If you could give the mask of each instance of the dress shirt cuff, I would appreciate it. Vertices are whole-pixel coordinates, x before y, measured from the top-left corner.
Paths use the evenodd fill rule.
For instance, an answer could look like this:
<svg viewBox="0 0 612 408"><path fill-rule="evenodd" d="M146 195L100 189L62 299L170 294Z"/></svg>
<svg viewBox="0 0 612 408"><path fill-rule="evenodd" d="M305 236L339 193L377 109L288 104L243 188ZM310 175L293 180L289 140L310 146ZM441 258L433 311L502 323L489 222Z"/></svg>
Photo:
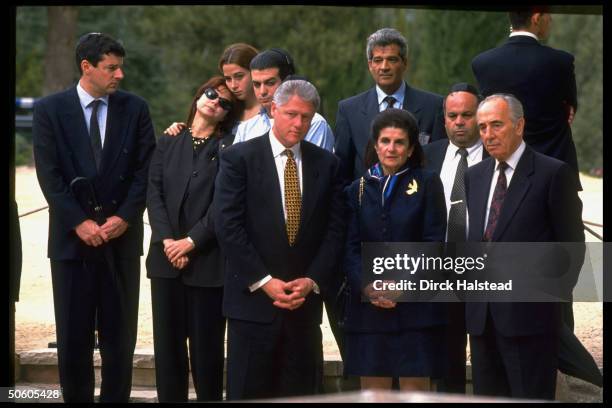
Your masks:
<svg viewBox="0 0 612 408"><path fill-rule="evenodd" d="M312 282L313 286L312 290L315 294L319 295L320 293L320 289L318 285L313 279L309 278L306 279L308 279Z"/></svg>
<svg viewBox="0 0 612 408"><path fill-rule="evenodd" d="M272 276L271 275L267 275L266 277L255 283L250 286L249 287L250 292L254 292L255 291L263 286L272 279Z"/></svg>
<svg viewBox="0 0 612 408"><path fill-rule="evenodd" d="M187 236L186 239L189 243L191 243L195 248L195 243L191 237Z"/></svg>

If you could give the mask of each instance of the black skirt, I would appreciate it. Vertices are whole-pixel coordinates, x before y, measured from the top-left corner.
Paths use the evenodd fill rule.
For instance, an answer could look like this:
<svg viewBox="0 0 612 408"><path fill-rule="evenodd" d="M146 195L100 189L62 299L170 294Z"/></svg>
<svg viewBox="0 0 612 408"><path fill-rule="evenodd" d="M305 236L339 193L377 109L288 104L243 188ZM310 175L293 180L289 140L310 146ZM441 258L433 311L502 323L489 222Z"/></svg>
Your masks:
<svg viewBox="0 0 612 408"><path fill-rule="evenodd" d="M389 333L346 333L346 351L345 374L358 376L393 377L439 377L443 374L446 357L444 341L444 326L407 330Z"/></svg>

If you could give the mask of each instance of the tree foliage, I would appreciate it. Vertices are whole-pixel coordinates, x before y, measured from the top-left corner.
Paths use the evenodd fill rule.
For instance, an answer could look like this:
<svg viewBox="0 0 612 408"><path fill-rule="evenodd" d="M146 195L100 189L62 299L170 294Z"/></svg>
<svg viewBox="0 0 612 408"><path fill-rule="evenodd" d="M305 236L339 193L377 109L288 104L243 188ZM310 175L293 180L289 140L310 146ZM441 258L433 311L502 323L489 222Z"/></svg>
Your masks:
<svg viewBox="0 0 612 408"><path fill-rule="evenodd" d="M298 73L306 76L317 86L322 98L321 111L333 127L338 101L368 89L374 84L368 72L365 50L367 36L381 27L395 27L408 39L410 64L406 79L416 87L445 95L451 84L461 81L475 82L470 65L472 58L480 52L498 45L506 39L509 24L505 13L480 11L367 7L297 6L161 6L79 6L77 36L93 31L107 32L122 42L126 49L125 74L122 88L140 95L148 101L157 134L172 122L185 120L193 92L210 76L219 74L217 63L222 50L231 43L246 42L261 50L272 47L283 47L294 57ZM549 45L569 51L575 55L579 97L579 109L573 127L581 168L587 170L602 163L602 90L603 24L601 16L585 15L555 15ZM47 34L46 12L44 7L18 7L17 12L16 96L41 96L45 65L43 64Z"/></svg>

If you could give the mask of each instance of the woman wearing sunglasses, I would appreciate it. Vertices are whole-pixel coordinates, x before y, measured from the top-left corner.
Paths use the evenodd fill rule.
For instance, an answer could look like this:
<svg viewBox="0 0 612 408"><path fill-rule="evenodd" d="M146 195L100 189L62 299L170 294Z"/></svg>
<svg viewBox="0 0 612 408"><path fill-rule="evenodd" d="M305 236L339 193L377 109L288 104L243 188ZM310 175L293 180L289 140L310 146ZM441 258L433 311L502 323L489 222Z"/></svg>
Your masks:
<svg viewBox="0 0 612 408"><path fill-rule="evenodd" d="M241 43L234 43L225 48L220 57L218 65L220 73L224 76L226 85L238 101L242 109L238 121L232 130L234 137L228 144L249 139L248 135L262 135L268 132L270 128L269 119L262 105L257 101L252 83L249 65L252 59L258 54L258 50L249 44ZM177 135L187 124L175 122L164 131L171 135Z"/></svg>
<svg viewBox="0 0 612 408"><path fill-rule="evenodd" d="M188 377L190 365L198 401L222 400L225 320L222 315L223 273L223 259L216 241L210 209L214 192L214 183L217 172L218 154L236 121L236 100L227 87L223 77L215 76L200 87L193 98L185 129L177 136L161 135L150 165L147 195L147 209L152 232L150 247L146 262L147 274L151 282L156 381L159 402L188 402Z"/></svg>

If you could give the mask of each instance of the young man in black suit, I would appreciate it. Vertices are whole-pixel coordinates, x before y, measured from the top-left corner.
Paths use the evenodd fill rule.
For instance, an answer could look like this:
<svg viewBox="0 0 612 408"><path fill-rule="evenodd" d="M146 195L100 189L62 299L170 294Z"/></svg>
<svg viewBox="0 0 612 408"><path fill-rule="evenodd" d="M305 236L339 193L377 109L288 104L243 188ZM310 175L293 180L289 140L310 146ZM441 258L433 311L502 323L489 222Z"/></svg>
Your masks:
<svg viewBox="0 0 612 408"><path fill-rule="evenodd" d="M402 79L408 68L407 47L406 39L397 30L390 28L383 28L369 36L366 48L368 67L376 86L364 92L339 102L336 120L335 134L336 138L335 153L341 159L342 173L347 183L363 175L366 170L363 163L366 146L370 137L370 129L373 118L380 112L390 107L409 110L416 117L420 131L419 140L423 144L440 139L446 138L442 110L442 96L411 87Z"/></svg>
<svg viewBox="0 0 612 408"><path fill-rule="evenodd" d="M124 76L122 68L125 51L122 45L107 35L100 33L89 33L80 38L76 48L76 60L81 76L78 84L62 92L45 97L35 104L33 116L33 143L37 177L49 206L49 238L48 255L50 259L55 311L59 372L64 402L94 402L93 348L96 316L102 362L101 402L127 402L130 395L132 376L132 361L136 340L139 284L143 236L143 213L145 206L148 164L155 145L154 131L146 102L135 95L117 90Z"/></svg>
<svg viewBox="0 0 612 408"><path fill-rule="evenodd" d="M491 157L469 168L466 174L466 188L469 222L469 242L585 242L581 218L582 206L575 187L575 176L570 166L565 163L537 152L525 144L523 137L525 121L521 104L514 96L506 94L493 94L478 105L477 118L481 139ZM554 399L555 393L561 319L560 303L532 303L468 302L466 306L466 326L469 333L473 372L474 394L523 398Z"/></svg>
<svg viewBox="0 0 612 408"><path fill-rule="evenodd" d="M344 232L342 188L338 159L331 153L303 140L319 103L318 93L311 83L301 80L285 81L276 91L271 108L275 121L269 134L227 148L222 154L213 205L215 209L215 227L222 250L227 258L223 308L228 320L228 357L227 398L234 400L312 394L317 387L321 377L322 339L320 327L322 316L321 294L325 292L342 248Z"/></svg>
<svg viewBox="0 0 612 408"><path fill-rule="evenodd" d="M524 107L526 121L524 139L526 143L536 151L563 161L569 164L578 176L578 166L576 150L572 136L571 125L578 106L573 55L541 44L540 42L548 36L552 18L545 8L541 7L527 7L522 10L509 13L512 31L507 41L500 46L477 55L472 62L472 70L484 97L496 93L509 93L517 97ZM580 180L576 176L577 188L581 190Z"/></svg>
<svg viewBox="0 0 612 408"><path fill-rule="evenodd" d="M480 140L476 117L480 95L475 87L466 83L458 83L453 85L444 100L445 129L449 139L442 139L423 146L426 159L426 167L440 175L444 188L448 218L447 229L447 242L466 242L466 202L464 184L465 171L468 167L478 163L488 155ZM465 326L465 308L463 303L448 303L449 316L446 335L448 356L445 376L437 381L437 391L464 394L466 382L466 356L467 336Z"/></svg>

